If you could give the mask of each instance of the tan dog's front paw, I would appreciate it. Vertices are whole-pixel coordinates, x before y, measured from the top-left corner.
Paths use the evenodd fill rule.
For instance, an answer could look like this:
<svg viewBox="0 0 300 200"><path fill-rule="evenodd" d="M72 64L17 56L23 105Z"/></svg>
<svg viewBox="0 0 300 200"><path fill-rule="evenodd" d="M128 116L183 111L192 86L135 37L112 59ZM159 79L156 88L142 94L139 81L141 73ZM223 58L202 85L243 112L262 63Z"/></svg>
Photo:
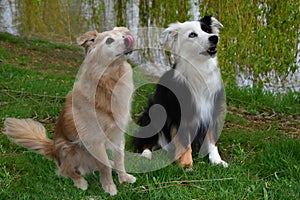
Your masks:
<svg viewBox="0 0 300 200"><path fill-rule="evenodd" d="M125 182L130 183L134 183L136 180L137 179L133 176L129 174L126 173L118 176L119 178L119 182L121 183Z"/></svg>
<svg viewBox="0 0 300 200"><path fill-rule="evenodd" d="M104 185L103 186L104 191L108 193L112 196L117 194L117 189L115 184L113 182L112 184Z"/></svg>
<svg viewBox="0 0 300 200"><path fill-rule="evenodd" d="M88 185L87 181L83 178L80 179L75 181L74 182L75 186L83 190L87 190L88 186Z"/></svg>

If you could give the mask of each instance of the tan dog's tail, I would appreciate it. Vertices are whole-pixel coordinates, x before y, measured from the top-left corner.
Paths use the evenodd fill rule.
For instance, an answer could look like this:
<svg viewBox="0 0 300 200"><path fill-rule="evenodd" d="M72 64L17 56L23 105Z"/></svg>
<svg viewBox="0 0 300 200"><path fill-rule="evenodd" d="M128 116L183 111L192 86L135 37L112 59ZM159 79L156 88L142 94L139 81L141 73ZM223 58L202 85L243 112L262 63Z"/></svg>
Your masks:
<svg viewBox="0 0 300 200"><path fill-rule="evenodd" d="M31 119L23 119L7 118L4 123L5 126L5 130L4 134L5 134L10 138L17 144L43 155L50 159L54 158L54 144L53 140L49 139L46 134L46 130L43 125Z"/></svg>

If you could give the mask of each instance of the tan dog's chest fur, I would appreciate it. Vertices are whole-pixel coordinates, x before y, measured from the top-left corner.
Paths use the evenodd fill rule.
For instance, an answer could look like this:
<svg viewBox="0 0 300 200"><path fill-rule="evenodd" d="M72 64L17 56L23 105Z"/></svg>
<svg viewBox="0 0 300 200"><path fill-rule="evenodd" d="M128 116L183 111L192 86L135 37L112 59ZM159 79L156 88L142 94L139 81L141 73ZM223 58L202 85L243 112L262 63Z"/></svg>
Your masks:
<svg viewBox="0 0 300 200"><path fill-rule="evenodd" d="M130 101L133 90L132 73L130 65L127 63L119 68L115 66L106 71L111 71L106 73L99 79L95 96L95 112L97 113L98 121L106 136L110 139L114 138L113 132L108 131L112 129L117 129L124 130L129 119L130 115ZM64 105L63 110L60 116L56 125L55 132L55 137L54 141L63 141L64 145L68 143L73 144L78 144L83 145L77 132L73 117L72 103L73 97L73 90L66 96L66 101ZM85 109L84 107L93 103L90 99L85 97L85 91L76 91L76 101L81 101L81 105L80 109ZM124 83L124 90L116 95L112 94L117 83L120 88ZM60 145L56 144L55 158L59 158L59 153L64 146ZM114 99L114 107L118 108L120 109L113 111L117 113L113 114L111 107L111 103ZM124 123L115 123L121 121ZM121 127L119 126L124 125Z"/></svg>

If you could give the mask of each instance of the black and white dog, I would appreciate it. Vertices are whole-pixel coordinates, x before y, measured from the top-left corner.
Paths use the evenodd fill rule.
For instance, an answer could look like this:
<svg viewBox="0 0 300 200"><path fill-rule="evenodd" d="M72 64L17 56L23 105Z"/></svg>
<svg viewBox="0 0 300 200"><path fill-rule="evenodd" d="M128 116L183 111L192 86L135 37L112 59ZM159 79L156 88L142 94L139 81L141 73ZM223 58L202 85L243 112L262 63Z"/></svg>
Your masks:
<svg viewBox="0 0 300 200"><path fill-rule="evenodd" d="M161 77L156 89L154 96L149 100L149 105L138 122L141 127L138 132L134 134L133 145L146 157L151 159L153 150L160 148L173 152L174 159L182 166L190 169L193 165L192 154L192 150L200 149L199 156L202 157L208 154L211 164L220 164L227 168L227 163L221 159L216 144L222 129L226 111L225 94L220 72L218 66L216 54L219 37L219 29L224 26L216 19L210 16L206 16L198 21L189 21L182 23L178 23L170 24L168 28L163 31L160 37L160 43L169 49L175 56L175 65Z"/></svg>

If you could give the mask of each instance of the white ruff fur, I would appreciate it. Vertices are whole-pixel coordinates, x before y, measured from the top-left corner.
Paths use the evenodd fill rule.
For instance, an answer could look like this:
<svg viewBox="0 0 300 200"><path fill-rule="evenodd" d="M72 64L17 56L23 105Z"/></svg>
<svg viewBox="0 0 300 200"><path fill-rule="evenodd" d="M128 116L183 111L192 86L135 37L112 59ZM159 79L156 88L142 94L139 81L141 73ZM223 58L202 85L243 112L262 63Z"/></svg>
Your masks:
<svg viewBox="0 0 300 200"><path fill-rule="evenodd" d="M217 58L209 58L205 60L199 59L194 59L188 61L184 59L180 59L177 65L176 64L176 69L179 73L177 77L180 81L186 82L190 89L193 95L193 99L196 106L199 117L203 122L207 122L211 120L212 116L211 117L213 106L214 96L217 91L221 89L222 85L220 72L217 65ZM195 120L199 122L196 118Z"/></svg>

